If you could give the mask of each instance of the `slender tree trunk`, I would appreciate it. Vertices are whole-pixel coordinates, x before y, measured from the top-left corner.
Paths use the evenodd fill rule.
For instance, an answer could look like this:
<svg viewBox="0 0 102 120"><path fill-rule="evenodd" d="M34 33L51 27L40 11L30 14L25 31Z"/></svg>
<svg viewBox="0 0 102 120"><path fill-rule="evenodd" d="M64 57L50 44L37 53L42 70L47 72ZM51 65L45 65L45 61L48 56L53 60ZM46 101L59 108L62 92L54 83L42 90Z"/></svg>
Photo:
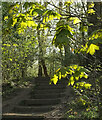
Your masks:
<svg viewBox="0 0 102 120"><path fill-rule="evenodd" d="M42 51L40 38L40 31L38 27L37 29L37 33L39 46L39 50L38 63L38 77L41 77L42 75L42 68L41 63Z"/></svg>
<svg viewBox="0 0 102 120"><path fill-rule="evenodd" d="M47 68L45 64L45 62L42 58L41 60L42 66L43 66L44 74L47 78L48 77Z"/></svg>
<svg viewBox="0 0 102 120"><path fill-rule="evenodd" d="M45 43L46 45L45 41L46 43L46 38L44 37L45 33L44 29L42 30L41 43L41 53L42 55L41 60L41 64L43 68L44 74L47 78L48 74L47 68L45 63L45 59L43 58L45 53L46 53L46 50Z"/></svg>
<svg viewBox="0 0 102 120"><path fill-rule="evenodd" d="M39 66L38 71L38 77L42 77L42 67L39 62L39 64L38 68Z"/></svg>
<svg viewBox="0 0 102 120"><path fill-rule="evenodd" d="M39 58L38 63L39 67L38 72L38 76L41 77L43 75L42 70L43 68L44 74L46 77L48 76L46 64L45 66L45 60L43 59L45 50L47 50L43 47L45 47L44 44L44 28L42 31L42 37L40 34L41 31L39 29L37 30L38 34L37 32L38 36L39 48Z"/></svg>

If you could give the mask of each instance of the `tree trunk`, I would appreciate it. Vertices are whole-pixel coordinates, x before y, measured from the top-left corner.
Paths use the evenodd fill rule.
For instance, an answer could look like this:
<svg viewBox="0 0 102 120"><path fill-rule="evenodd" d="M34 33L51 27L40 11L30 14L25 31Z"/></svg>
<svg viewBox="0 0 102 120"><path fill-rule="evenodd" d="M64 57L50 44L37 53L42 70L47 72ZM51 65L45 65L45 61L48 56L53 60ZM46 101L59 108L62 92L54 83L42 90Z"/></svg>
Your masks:
<svg viewBox="0 0 102 120"><path fill-rule="evenodd" d="M38 73L38 77L42 77L42 67L39 63Z"/></svg>
<svg viewBox="0 0 102 120"><path fill-rule="evenodd" d="M44 28L42 31L42 35L40 37L40 34L41 30L40 32L39 27L37 31L39 32L37 33L38 35L39 49L39 61L38 59L39 63L38 61L39 66L38 75L39 76L41 77L43 73L42 72L42 67L44 71L44 75L47 77L48 76L46 64L45 66L45 60L43 59L45 50L46 50L44 47Z"/></svg>
<svg viewBox="0 0 102 120"><path fill-rule="evenodd" d="M39 46L37 47L39 47L39 51L38 62L38 77L41 77L42 75L42 68L41 63L42 51L41 44L40 35L40 31L38 27L37 29L37 33Z"/></svg>
<svg viewBox="0 0 102 120"><path fill-rule="evenodd" d="M40 42L41 40L41 65L42 65L45 77L49 76L48 75L47 68L45 63L44 54L46 54L46 47L45 46L46 42L46 38L44 37L45 33L44 28L42 31Z"/></svg>
<svg viewBox="0 0 102 120"><path fill-rule="evenodd" d="M47 68L45 64L45 62L42 58L41 61L43 68L45 77L48 77Z"/></svg>

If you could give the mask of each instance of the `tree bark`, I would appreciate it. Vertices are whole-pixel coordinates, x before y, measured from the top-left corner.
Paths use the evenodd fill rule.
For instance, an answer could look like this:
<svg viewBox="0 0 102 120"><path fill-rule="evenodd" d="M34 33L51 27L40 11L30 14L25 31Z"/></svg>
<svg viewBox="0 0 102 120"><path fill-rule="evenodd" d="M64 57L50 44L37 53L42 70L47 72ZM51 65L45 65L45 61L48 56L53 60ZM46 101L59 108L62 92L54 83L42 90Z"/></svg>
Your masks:
<svg viewBox="0 0 102 120"><path fill-rule="evenodd" d="M39 27L37 31L38 36L39 48L39 53L38 66L39 64L38 76L41 77L43 75L42 70L43 68L44 72L44 74L47 78L48 75L47 70L47 68L45 64L45 60L43 59L44 55L44 48L46 50L44 47L44 36L43 38L44 34L44 28L42 31L42 36L40 36L40 32L41 32L39 29Z"/></svg>
<svg viewBox="0 0 102 120"><path fill-rule="evenodd" d="M41 61L43 68L45 77L48 77L47 68L45 64L45 62L42 58Z"/></svg>
<svg viewBox="0 0 102 120"><path fill-rule="evenodd" d="M40 38L40 31L38 27L37 29L37 33L39 46L37 47L39 47L39 51L38 62L38 77L42 77L42 68L41 63L42 51Z"/></svg>

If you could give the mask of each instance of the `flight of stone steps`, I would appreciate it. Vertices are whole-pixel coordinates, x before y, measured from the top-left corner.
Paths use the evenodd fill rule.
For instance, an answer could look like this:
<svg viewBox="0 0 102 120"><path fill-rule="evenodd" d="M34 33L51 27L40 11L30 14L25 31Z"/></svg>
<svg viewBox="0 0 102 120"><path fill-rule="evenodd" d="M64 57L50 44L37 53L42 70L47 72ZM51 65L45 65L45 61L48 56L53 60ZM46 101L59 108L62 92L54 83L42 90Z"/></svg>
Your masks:
<svg viewBox="0 0 102 120"><path fill-rule="evenodd" d="M15 119L19 120L23 119L25 120L27 119L32 120L30 119L36 120L41 118L42 120L44 119L42 115L47 112L54 111L52 110L56 109L57 105L61 104L62 100L62 99L65 95L66 85L67 87L67 81L63 79L63 80L58 81L58 82L55 86L52 82L52 84L49 84L50 78L40 77L42 78L36 78L35 81L35 86L32 86L32 90L29 94L27 98L21 101L18 105L13 108L11 112L14 113L18 114L18 115L13 117L13 115L11 115L11 118L9 115L3 116L3 120L17 120ZM24 115L26 115L25 119L24 116Z"/></svg>

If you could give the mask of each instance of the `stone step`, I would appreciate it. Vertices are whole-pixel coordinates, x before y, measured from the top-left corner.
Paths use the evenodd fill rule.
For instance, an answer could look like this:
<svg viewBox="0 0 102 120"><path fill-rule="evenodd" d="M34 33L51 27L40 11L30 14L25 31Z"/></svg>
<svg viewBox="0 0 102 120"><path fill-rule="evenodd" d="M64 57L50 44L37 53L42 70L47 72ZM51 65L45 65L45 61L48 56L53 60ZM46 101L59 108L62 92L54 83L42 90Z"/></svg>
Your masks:
<svg viewBox="0 0 102 120"><path fill-rule="evenodd" d="M55 107L51 105L47 105L49 106L15 106L14 109L13 108L11 112L16 113L21 113L24 114L22 113L27 114L31 113L29 114L33 113L31 114L36 113L45 113L51 111L55 109Z"/></svg>
<svg viewBox="0 0 102 120"><path fill-rule="evenodd" d="M47 94L54 93L61 93L65 92L65 89L36 89L31 92L32 93L40 94L44 94L49 93Z"/></svg>
<svg viewBox="0 0 102 120"><path fill-rule="evenodd" d="M47 84L47 85L51 82L47 81L35 81L35 84L41 84L39 85L43 84Z"/></svg>
<svg viewBox="0 0 102 120"><path fill-rule="evenodd" d="M35 83L50 83L50 80L35 80ZM69 82L66 80L61 80L56 83L58 84L65 84ZM55 84L53 82L50 84Z"/></svg>
<svg viewBox="0 0 102 120"><path fill-rule="evenodd" d="M61 101L61 99L59 98L55 98L57 99L27 99L22 101L19 105L24 106L33 106L31 107L36 106L40 106L53 105L59 104Z"/></svg>
<svg viewBox="0 0 102 120"><path fill-rule="evenodd" d="M33 88L40 89L47 89L45 90L50 89L65 89L65 86L49 86L51 85L43 86L39 86L41 85L35 87Z"/></svg>
<svg viewBox="0 0 102 120"><path fill-rule="evenodd" d="M55 85L54 84L50 84L46 82L41 83L37 82L39 83L35 83L35 86L53 86L58 87L63 86L67 86L67 83L59 83Z"/></svg>
<svg viewBox="0 0 102 120"><path fill-rule="evenodd" d="M36 86L57 86L55 87L62 86L67 86L67 84L66 83L60 84L62 83L59 83L55 85L55 84L43 83L36 83Z"/></svg>
<svg viewBox="0 0 102 120"><path fill-rule="evenodd" d="M49 81L51 79L49 77L45 78L47 77L39 77L35 78L35 81Z"/></svg>
<svg viewBox="0 0 102 120"><path fill-rule="evenodd" d="M32 93L31 94L31 100L32 98L36 99L39 98L37 99L42 99L46 98L44 99L52 98L50 99L55 98L61 98L65 96L65 94L63 93L53 93L47 94L49 93L43 94L38 93L40 94L38 94L34 93L36 94Z"/></svg>
<svg viewBox="0 0 102 120"><path fill-rule="evenodd" d="M45 119L44 116L39 116L41 115L37 116L39 115L26 114L18 114L14 113L11 113L7 114L3 114L2 116L2 120L44 120Z"/></svg>

